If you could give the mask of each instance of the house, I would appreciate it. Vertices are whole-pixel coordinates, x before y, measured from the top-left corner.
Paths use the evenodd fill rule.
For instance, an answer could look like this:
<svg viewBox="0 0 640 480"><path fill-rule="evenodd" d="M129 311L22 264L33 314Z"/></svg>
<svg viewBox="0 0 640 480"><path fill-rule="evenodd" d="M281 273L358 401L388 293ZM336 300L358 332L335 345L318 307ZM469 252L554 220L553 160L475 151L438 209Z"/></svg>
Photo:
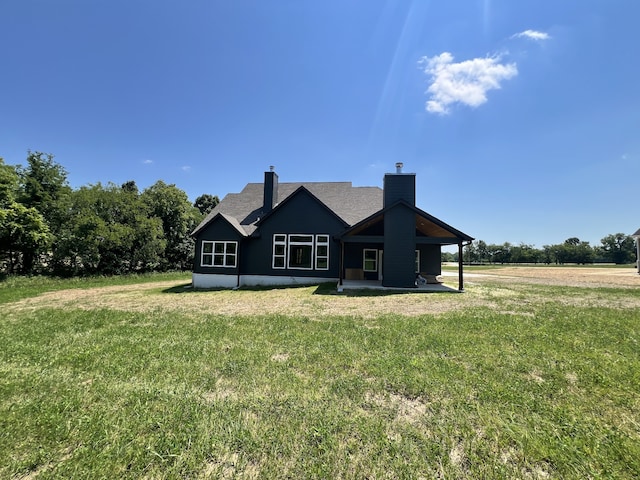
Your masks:
<svg viewBox="0 0 640 480"><path fill-rule="evenodd" d="M331 281L340 283L356 280L376 282L389 288L416 288L417 271L430 280L441 274L441 246L458 245L461 259L463 247L474 239L415 206L416 174L402 172L403 164L397 163L395 173L385 174L383 187L355 187L349 182L280 183L272 166L264 175L264 183L248 183L240 193L227 194L191 234L195 239L193 282L194 288L235 287L247 285L273 285L314 284ZM462 263L459 268L459 290L463 290Z"/></svg>
<svg viewBox="0 0 640 480"><path fill-rule="evenodd" d="M638 274L640 274L640 229L639 229L631 236L635 239L636 243L637 256L637 260L636 265L637 263Z"/></svg>

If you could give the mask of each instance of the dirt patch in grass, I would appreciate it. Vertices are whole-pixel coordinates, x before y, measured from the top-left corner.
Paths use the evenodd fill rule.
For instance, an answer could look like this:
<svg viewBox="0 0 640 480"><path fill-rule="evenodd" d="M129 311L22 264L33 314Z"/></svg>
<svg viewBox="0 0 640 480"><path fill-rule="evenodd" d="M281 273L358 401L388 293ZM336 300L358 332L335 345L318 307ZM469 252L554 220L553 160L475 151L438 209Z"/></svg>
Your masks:
<svg viewBox="0 0 640 480"><path fill-rule="evenodd" d="M318 286L249 290L192 291L190 286L173 281L82 289L73 289L51 292L5 305L7 312L46 308L76 308L90 310L105 308L133 312L173 312L201 319L205 314L250 316L279 314L307 318L311 320L332 316L356 316L360 318L374 318L384 315L418 316L427 314L436 315L464 308L485 307L497 308L498 312L527 316L527 305L554 300L569 305L620 308L640 308L640 298L626 298L622 304L617 297L605 291L599 292L599 288L627 288L640 287L640 275L630 268L546 267L505 267L482 270L475 270L466 275L466 290L465 294L451 293L407 293L325 294L318 294ZM526 286L533 284L575 287L591 287L583 292L554 292L553 299L546 298L545 293ZM452 280L452 276L445 276L445 283Z"/></svg>
<svg viewBox="0 0 640 480"><path fill-rule="evenodd" d="M465 276L471 281L479 281L486 277L503 282L520 282L540 284L585 287L607 287L611 288L640 287L640 276L635 268L579 267L539 267L510 266L497 268L475 269Z"/></svg>

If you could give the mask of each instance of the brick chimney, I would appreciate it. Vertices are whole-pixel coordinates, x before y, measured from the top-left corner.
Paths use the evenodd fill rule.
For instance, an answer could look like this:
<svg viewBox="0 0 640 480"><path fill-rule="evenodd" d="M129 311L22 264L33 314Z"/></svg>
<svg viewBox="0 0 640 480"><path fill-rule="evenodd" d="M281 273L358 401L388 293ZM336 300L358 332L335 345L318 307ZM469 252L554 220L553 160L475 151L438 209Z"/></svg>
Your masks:
<svg viewBox="0 0 640 480"><path fill-rule="evenodd" d="M278 176L274 170L274 166L270 166L269 171L265 172L264 181L263 206L262 211L262 215L264 215L271 211L278 201Z"/></svg>

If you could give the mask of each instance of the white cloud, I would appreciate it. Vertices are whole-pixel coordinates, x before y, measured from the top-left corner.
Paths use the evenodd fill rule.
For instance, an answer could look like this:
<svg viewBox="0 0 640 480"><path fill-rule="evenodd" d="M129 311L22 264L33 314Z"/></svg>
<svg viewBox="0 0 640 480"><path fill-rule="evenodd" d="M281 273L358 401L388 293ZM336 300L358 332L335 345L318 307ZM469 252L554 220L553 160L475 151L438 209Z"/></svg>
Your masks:
<svg viewBox="0 0 640 480"><path fill-rule="evenodd" d="M182 165L181 170L185 172L190 172L191 170L191 166L183 166Z"/></svg>
<svg viewBox="0 0 640 480"><path fill-rule="evenodd" d="M448 114L450 105L458 103L473 107L477 107L487 101L487 91L501 88L501 82L517 75L518 71L515 63L507 64L500 63L500 56L477 58L456 63L453 62L453 56L447 51L439 55L431 58L425 56L419 61L419 65L430 78L431 84L426 92L431 97L426 103L426 110L431 113Z"/></svg>
<svg viewBox="0 0 640 480"><path fill-rule="evenodd" d="M512 35L511 39L512 38L528 38L537 41L542 41L550 39L550 35L544 32L537 31L528 29L522 32Z"/></svg>
<svg viewBox="0 0 640 480"><path fill-rule="evenodd" d="M152 164L153 162L153 161L149 159L146 159L141 163L146 164Z"/></svg>

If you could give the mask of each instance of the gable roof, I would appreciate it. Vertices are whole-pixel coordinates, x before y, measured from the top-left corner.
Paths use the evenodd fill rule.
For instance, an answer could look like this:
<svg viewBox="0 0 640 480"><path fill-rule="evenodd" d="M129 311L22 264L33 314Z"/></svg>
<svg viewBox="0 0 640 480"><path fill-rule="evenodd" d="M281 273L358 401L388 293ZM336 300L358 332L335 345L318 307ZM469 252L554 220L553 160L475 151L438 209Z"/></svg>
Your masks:
<svg viewBox="0 0 640 480"><path fill-rule="evenodd" d="M331 209L314 195L303 185L299 187L290 195L281 202L278 203L272 210L268 212L256 222L256 227L258 226L268 218L288 203L292 201L295 197L304 194L306 194L316 202L331 215L336 218L346 226L350 226Z"/></svg>
<svg viewBox="0 0 640 480"><path fill-rule="evenodd" d="M631 236L638 238L640 238L640 229L639 229Z"/></svg>
<svg viewBox="0 0 640 480"><path fill-rule="evenodd" d="M465 241L473 241L474 238L458 230L439 219L403 200L398 200L391 205L383 209L378 211L354 225L350 228L343 232L342 237L356 235L363 230L376 223L383 220L384 214L390 210L399 206L412 210L416 216L416 229L426 236L440 238L455 237Z"/></svg>
<svg viewBox="0 0 640 480"><path fill-rule="evenodd" d="M380 187L353 187L351 182L278 182L278 204L282 203L302 186L307 190L348 225L352 225L367 217L380 209L383 203L383 193ZM264 216L262 211L263 203L264 185L260 183L248 183L240 193L232 193L225 196L222 200L205 218L191 234L195 235L207 225L217 214L224 214L227 219L234 218L239 226L249 235L257 228L257 222Z"/></svg>

